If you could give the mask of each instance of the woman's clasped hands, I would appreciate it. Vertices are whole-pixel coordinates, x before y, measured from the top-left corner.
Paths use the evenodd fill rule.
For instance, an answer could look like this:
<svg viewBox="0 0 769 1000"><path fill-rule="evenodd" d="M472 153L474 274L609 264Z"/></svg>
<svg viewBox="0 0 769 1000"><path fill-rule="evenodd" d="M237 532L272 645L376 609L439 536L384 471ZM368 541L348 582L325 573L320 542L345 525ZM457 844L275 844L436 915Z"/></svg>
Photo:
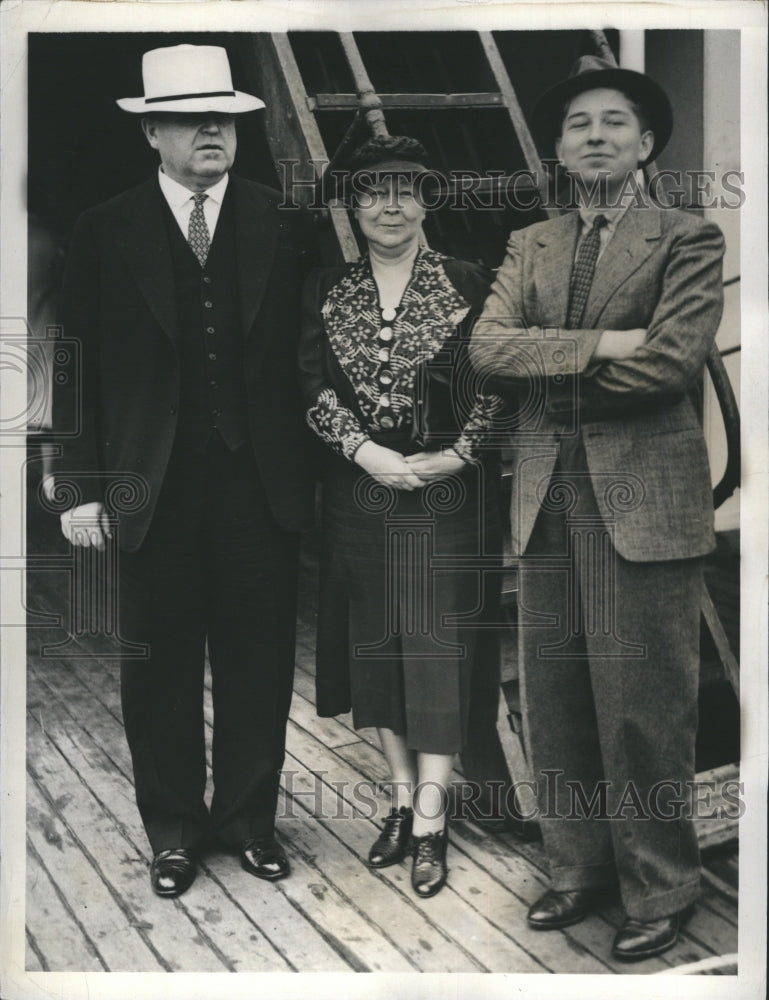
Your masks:
<svg viewBox="0 0 769 1000"><path fill-rule="evenodd" d="M420 488L429 483L459 472L465 463L457 454L450 449L432 452L421 452L405 457L397 451L381 446L370 440L363 443L355 453L355 462L377 481L396 489L411 491Z"/></svg>

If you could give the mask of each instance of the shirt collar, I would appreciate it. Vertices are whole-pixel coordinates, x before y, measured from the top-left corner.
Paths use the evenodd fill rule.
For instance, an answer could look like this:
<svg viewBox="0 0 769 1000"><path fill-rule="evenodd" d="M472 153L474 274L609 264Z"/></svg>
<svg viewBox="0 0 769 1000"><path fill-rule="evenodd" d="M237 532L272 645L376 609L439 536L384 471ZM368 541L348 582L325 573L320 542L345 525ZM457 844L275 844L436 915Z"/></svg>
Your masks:
<svg viewBox="0 0 769 1000"><path fill-rule="evenodd" d="M595 219L598 215L602 215L606 220L606 228L608 232L613 234L619 222L629 208L629 204L619 206L605 209L588 209L581 207L579 209L579 214L583 224L588 232L592 227Z"/></svg>
<svg viewBox="0 0 769 1000"><path fill-rule="evenodd" d="M636 198L634 190L628 190L623 197L623 202L618 205L606 208L593 208L579 207L579 214L582 221L587 230L591 229L596 216L603 215L606 220L606 228L612 235L621 219ZM639 189L643 190L644 178L643 171L639 170L636 173L636 181Z"/></svg>
<svg viewBox="0 0 769 1000"><path fill-rule="evenodd" d="M188 201L192 198L194 193L171 178L159 168L158 178L161 189L170 207L174 210L178 210ZM213 201L221 206L228 183L229 176L227 172L218 182L204 192Z"/></svg>

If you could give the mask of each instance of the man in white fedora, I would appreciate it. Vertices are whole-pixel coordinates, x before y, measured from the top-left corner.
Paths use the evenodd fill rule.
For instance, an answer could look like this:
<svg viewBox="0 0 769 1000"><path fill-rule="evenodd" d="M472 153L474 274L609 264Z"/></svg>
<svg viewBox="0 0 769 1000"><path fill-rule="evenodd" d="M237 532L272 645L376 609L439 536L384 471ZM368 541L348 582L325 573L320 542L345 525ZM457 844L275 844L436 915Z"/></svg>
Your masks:
<svg viewBox="0 0 769 1000"><path fill-rule="evenodd" d="M82 426L76 439L63 438L56 483L70 482L78 502L61 517L64 534L75 546L117 547L119 560L119 624L121 639L147 648L146 655L121 660L121 692L125 728L133 762L137 802L153 853L150 882L160 896L176 897L193 883L200 853L214 837L239 853L243 868L261 879L276 880L289 873L288 859L273 833L293 673L298 539L312 518L312 472L296 381L297 306L308 241L296 212L278 211L279 193L229 173L236 153L236 116L265 106L259 98L234 90L225 48L181 44L146 52L143 61L144 96L117 101L125 111L141 116L141 128L160 158L159 172L144 184L82 214L74 232L64 279L62 321L68 336L80 342L81 369L57 385L55 412L65 413L77 398ZM204 799L206 780L203 702L205 645L211 664L215 726L212 753L214 789L210 810ZM141 485L133 509L116 515L109 502L122 478Z"/></svg>

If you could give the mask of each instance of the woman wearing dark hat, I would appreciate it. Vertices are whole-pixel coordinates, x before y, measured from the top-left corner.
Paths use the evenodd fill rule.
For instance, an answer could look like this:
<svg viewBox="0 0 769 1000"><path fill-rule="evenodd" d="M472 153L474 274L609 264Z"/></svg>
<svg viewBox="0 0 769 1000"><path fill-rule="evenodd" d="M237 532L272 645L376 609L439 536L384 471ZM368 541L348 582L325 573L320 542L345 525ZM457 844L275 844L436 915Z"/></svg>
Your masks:
<svg viewBox="0 0 769 1000"><path fill-rule="evenodd" d="M316 271L305 285L300 367L309 424L327 447L326 456L317 657L317 709L322 717L352 711L355 728L377 727L393 783L393 808L368 856L371 868L399 863L413 846L412 885L419 896L433 896L446 883L446 810L454 756L466 742L471 691L479 676L498 669L497 642L493 627L499 595L499 567L500 535L494 454L484 452L500 399L477 393L465 350L469 332L489 290L490 274L484 267L448 257L422 246L423 205L418 190L426 175L426 152L418 141L401 136L368 139L351 157L349 178L355 218L368 245L368 255L351 264Z"/></svg>
<svg viewBox="0 0 769 1000"><path fill-rule="evenodd" d="M615 959L637 962L673 948L698 894L700 871L696 830L692 822L702 562L714 543L710 473L702 429L688 392L699 381L718 327L723 303L721 263L725 243L718 227L684 211L662 209L637 196L637 170L662 149L671 132L671 106L659 86L646 76L585 56L570 77L545 95L534 112L541 138L578 183L578 210L514 233L470 345L470 356L482 375L522 382L521 373L532 374L531 357L538 358L537 379L523 381L541 415L532 440L517 439L512 463L517 512L512 524L513 552L519 559L519 632L525 726L552 886L528 911L529 925L545 932L575 924L601 903L599 890L618 885L626 916L612 948Z"/></svg>

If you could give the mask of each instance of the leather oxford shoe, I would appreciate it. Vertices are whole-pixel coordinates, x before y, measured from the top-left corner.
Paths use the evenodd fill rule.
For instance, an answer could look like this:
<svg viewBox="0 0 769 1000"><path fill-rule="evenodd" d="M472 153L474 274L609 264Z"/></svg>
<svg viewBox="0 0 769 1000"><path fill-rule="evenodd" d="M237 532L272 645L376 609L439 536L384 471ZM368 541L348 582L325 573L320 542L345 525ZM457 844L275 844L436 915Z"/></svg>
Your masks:
<svg viewBox="0 0 769 1000"><path fill-rule="evenodd" d="M591 909L595 898L595 890L586 889L563 891L548 889L530 908L527 915L528 924L535 929L547 930L565 928L582 920Z"/></svg>
<svg viewBox="0 0 769 1000"><path fill-rule="evenodd" d="M379 836L370 849L368 857L368 865L373 868L383 868L400 862L406 855L410 843L413 820L413 812L411 808L402 807L398 810L393 809L385 819L383 828Z"/></svg>
<svg viewBox="0 0 769 1000"><path fill-rule="evenodd" d="M240 858L243 869L253 875L264 880L273 881L286 877L290 872L290 867L288 859L283 849L273 836L266 836L257 838L251 838L242 842L240 850Z"/></svg>
<svg viewBox="0 0 769 1000"><path fill-rule="evenodd" d="M629 962L638 961L662 954L674 946L678 939L679 930L690 917L693 911L693 904L682 911L666 917L649 921L641 921L628 916L615 936L612 952L613 957L621 961Z"/></svg>
<svg viewBox="0 0 769 1000"><path fill-rule="evenodd" d="M423 898L428 898L435 895L446 883L448 871L446 860L448 837L447 826L439 833L429 833L423 836L413 838L413 864L411 878L412 886L417 895Z"/></svg>
<svg viewBox="0 0 769 1000"><path fill-rule="evenodd" d="M153 890L157 895L169 898L179 896L191 886L196 876L196 860L194 854L188 849L180 848L161 851L154 856L151 866L151 882Z"/></svg>

